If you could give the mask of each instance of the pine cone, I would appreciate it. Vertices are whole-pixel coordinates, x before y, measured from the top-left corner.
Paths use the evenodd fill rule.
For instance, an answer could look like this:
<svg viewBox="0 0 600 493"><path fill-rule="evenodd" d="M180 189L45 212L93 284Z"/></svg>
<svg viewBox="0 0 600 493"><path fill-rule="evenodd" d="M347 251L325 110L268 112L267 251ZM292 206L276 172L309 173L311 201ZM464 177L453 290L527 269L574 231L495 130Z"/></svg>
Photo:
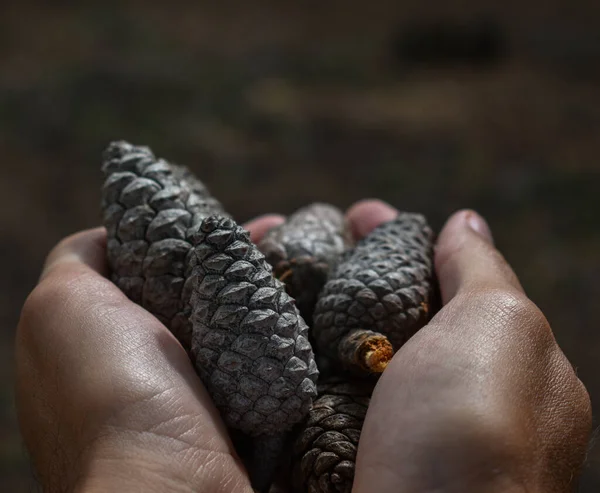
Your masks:
<svg viewBox="0 0 600 493"><path fill-rule="evenodd" d="M299 493L351 493L354 478L356 454L360 435L373 388L373 383L362 381L342 381L338 379L329 383L319 384L319 396L315 402L296 440L293 455L293 480L295 491Z"/></svg>
<svg viewBox="0 0 600 493"><path fill-rule="evenodd" d="M336 360L347 367L372 372L382 372L394 352L420 328L427 323L430 310L429 306L434 288L432 263L433 255L433 235L424 217L418 214L401 213L397 218L378 227L357 244L353 250L346 253L337 268L324 287L315 309L313 333L318 351Z"/></svg>
<svg viewBox="0 0 600 493"><path fill-rule="evenodd" d="M111 143L103 154L102 170L106 178L102 191L103 220L108 234L107 248L109 265L112 271L112 279L128 297L151 312L176 335L184 347L189 348L191 333L191 326L188 321L191 311L188 298L183 297L186 265L192 247L187 238L188 229L198 225L202 219L211 214L225 214L219 202L211 196L203 184L193 177L186 168L169 164L163 160L157 160L149 148L137 146L121 141Z"/></svg>
<svg viewBox="0 0 600 493"><path fill-rule="evenodd" d="M310 325L312 314L318 295L326 281L329 273L335 266L350 240L343 213L339 209L327 204L316 203L299 210L289 217L285 223L270 230L258 246L265 255L267 260L274 267L274 275L286 284L287 291L294 298L302 316Z"/></svg>
<svg viewBox="0 0 600 493"><path fill-rule="evenodd" d="M203 221L198 229L189 237L195 246L188 265L192 270L184 288L193 290L191 320L193 324L192 353L196 368L227 424L250 435L273 434L289 429L306 415L316 394L315 384L318 373L312 349L308 339L308 327L300 316L292 298L286 293L283 284L273 277L271 268L255 245L250 240L249 234L231 219L212 216Z"/></svg>

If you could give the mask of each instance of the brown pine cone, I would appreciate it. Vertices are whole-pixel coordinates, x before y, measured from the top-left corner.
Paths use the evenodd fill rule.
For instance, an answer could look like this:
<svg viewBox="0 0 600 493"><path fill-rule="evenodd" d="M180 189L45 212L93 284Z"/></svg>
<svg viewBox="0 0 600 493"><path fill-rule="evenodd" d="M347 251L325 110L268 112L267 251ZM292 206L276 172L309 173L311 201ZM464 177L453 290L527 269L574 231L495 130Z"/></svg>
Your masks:
<svg viewBox="0 0 600 493"><path fill-rule="evenodd" d="M185 348L189 349L191 334L189 298L182 297L186 266L191 249L188 239L188 230L195 227L210 214L226 215L218 201L212 197L202 183L195 179L187 169L156 158L150 149L120 141L111 143L104 152L102 170L106 178L102 190L103 221L107 231L107 252L113 280L128 297L151 312L175 334Z"/></svg>
<svg viewBox="0 0 600 493"><path fill-rule="evenodd" d="M356 455L359 439L373 388L373 383L362 381L346 381L335 379L319 385L319 395L308 415L296 440L293 453L293 481L295 493L351 493L354 478Z"/></svg>
<svg viewBox="0 0 600 493"><path fill-rule="evenodd" d="M357 244L353 250L347 252L321 292L315 309L313 335L319 352L332 358L348 368L377 373L383 371L394 352L429 320L430 304L434 292L433 269L433 235L424 217L419 214L401 213L397 218L378 227Z"/></svg>
<svg viewBox="0 0 600 493"><path fill-rule="evenodd" d="M251 435L275 434L289 429L306 415L316 394L316 381L318 373L311 345L308 340L308 327L300 316L292 298L286 293L283 284L272 276L271 268L244 229L228 218L212 216L205 219L189 239L195 245L187 266L191 271L183 291L192 290L191 298L193 331L191 351L196 368L227 425Z"/></svg>
<svg viewBox="0 0 600 493"><path fill-rule="evenodd" d="M103 170L107 176L103 191L104 218L108 233L108 257L115 283L133 300L154 314L170 328L191 353L196 368L227 425L252 435L277 434L287 430L304 418L316 394L317 368L308 338L308 328L282 284L273 277L271 268L245 231L222 212L222 207L188 171L156 159L149 149L117 141L105 151Z"/></svg>
<svg viewBox="0 0 600 493"><path fill-rule="evenodd" d="M326 281L329 273L336 265L341 255L350 243L350 235L342 211L328 204L315 203L299 210L289 217L285 223L270 230L258 246L273 267L275 276L285 283L287 291L295 300L301 314L309 324L318 295Z"/></svg>

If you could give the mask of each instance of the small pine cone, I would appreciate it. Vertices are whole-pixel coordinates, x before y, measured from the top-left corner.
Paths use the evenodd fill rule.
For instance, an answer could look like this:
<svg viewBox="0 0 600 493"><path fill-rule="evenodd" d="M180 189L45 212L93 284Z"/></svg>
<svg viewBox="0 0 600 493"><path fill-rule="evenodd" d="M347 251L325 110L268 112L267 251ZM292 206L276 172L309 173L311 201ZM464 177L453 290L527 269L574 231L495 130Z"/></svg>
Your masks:
<svg viewBox="0 0 600 493"><path fill-rule="evenodd" d="M285 223L270 230L258 246L274 269L274 275L284 283L289 294L295 299L300 312L307 322L311 324L311 317L318 295L326 281L329 274L350 242L350 235L342 212L337 208L327 204L316 203L299 210L289 217Z"/></svg>
<svg viewBox="0 0 600 493"><path fill-rule="evenodd" d="M359 439L373 388L373 383L364 381L344 381L337 379L329 383L319 384L319 396L315 402L296 440L293 452L293 483L296 493L351 493L354 477L356 456Z"/></svg>
<svg viewBox="0 0 600 493"><path fill-rule="evenodd" d="M222 207L209 193L202 183L195 179L186 168L170 164L155 157L150 149L120 141L111 143L104 152L102 170L105 176L102 192L103 221L108 233L107 252L113 280L128 297L151 312L173 332L187 350L191 336L191 326L188 320L190 312L189 298L185 298L183 288L186 277L186 264L192 247L188 240L188 230L210 214L225 214Z"/></svg>
<svg viewBox="0 0 600 493"><path fill-rule="evenodd" d="M419 214L401 213L397 218L378 227L357 244L352 251L347 252L321 292L315 311L313 333L318 350L341 363L345 367L377 373L383 371L394 351L399 349L417 330L427 323L430 311L429 305L434 292L433 269L433 235L424 217Z"/></svg>
<svg viewBox="0 0 600 493"><path fill-rule="evenodd" d="M258 249L251 241L248 233L229 218L213 216L205 219L189 238L195 246L189 262L191 273L184 289L192 289L192 315L193 331L191 352L197 370L227 425L251 435L276 434L289 429L306 415L316 394L316 381L318 373L312 349L308 339L308 327L300 316L293 299L287 294L282 283L273 277L271 268Z"/></svg>

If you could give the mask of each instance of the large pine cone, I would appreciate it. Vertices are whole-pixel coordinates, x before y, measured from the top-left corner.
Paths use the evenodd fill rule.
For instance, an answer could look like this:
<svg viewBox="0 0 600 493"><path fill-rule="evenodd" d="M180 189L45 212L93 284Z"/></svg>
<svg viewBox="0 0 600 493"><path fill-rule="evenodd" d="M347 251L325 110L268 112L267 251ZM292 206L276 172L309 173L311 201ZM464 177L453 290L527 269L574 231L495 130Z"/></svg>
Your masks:
<svg viewBox="0 0 600 493"><path fill-rule="evenodd" d="M428 321L433 290L433 235L424 217L419 214L401 213L397 218L376 228L345 255L335 271L324 287L315 309L313 333L318 351L340 361L344 366L382 372L393 353L385 340L396 350Z"/></svg>
<svg viewBox="0 0 600 493"><path fill-rule="evenodd" d="M107 175L103 190L104 221L108 231L108 258L114 282L132 299L163 321L192 354L196 368L227 424L252 435L274 434L288 429L305 416L316 393L317 370L308 336L308 329L282 284L272 277L271 268L243 229L225 215L219 203L208 194L205 187L186 170L156 159L148 148L118 142L110 145L104 156L103 172Z"/></svg>
<svg viewBox="0 0 600 493"><path fill-rule="evenodd" d="M316 203L299 210L289 217L285 223L270 230L258 246L265 255L267 260L273 267L275 276L286 284L287 291L294 298L302 316L310 324L317 297L326 281L329 274L350 242L350 235L342 212L335 207L327 204Z"/></svg>
<svg viewBox="0 0 600 493"><path fill-rule="evenodd" d="M211 196L202 183L193 177L186 168L174 165L155 157L149 148L132 145L123 141L111 143L103 154L102 170L105 176L102 197L103 221L108 233L107 252L113 280L128 297L151 312L176 335L184 347L189 348L191 334L189 297L182 295L187 261L191 248L188 238L188 230L198 226L201 220L211 214L225 215L221 204Z"/></svg>
<svg viewBox="0 0 600 493"><path fill-rule="evenodd" d="M294 468L293 473L294 488L297 493L351 493L354 478L356 455L359 439L373 388L371 382L334 380L330 383L319 384L319 397L315 402L296 440L293 455Z"/></svg>
<svg viewBox="0 0 600 493"><path fill-rule="evenodd" d="M202 222L199 228L190 238L195 245L189 266L193 269L187 282L193 289L191 319L193 323L192 354L198 371L227 424L252 435L275 433L290 428L305 416L316 394L316 381L318 373L312 349L308 339L308 327L300 316L292 298L286 293L283 284L272 276L271 268L257 248L251 241L248 233L231 219L212 216Z"/></svg>

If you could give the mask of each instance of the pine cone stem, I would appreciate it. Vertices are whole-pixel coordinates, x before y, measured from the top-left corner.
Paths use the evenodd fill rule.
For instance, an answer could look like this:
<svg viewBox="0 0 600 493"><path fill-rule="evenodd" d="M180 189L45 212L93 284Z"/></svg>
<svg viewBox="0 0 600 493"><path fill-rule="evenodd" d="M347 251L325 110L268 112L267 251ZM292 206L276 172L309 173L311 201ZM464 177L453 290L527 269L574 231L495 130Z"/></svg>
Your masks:
<svg viewBox="0 0 600 493"><path fill-rule="evenodd" d="M386 336L372 331L360 329L350 331L342 337L339 343L338 353L340 362L345 366L350 367L357 366L371 373L382 373L393 356L393 349L392 345Z"/></svg>

